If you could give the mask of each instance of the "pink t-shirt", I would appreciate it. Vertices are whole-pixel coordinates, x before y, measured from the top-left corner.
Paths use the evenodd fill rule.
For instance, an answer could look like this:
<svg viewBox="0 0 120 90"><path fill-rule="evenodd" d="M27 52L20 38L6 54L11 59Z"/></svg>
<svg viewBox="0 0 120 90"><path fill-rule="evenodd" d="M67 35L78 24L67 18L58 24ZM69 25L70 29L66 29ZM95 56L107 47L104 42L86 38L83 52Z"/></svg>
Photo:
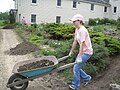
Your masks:
<svg viewBox="0 0 120 90"><path fill-rule="evenodd" d="M93 54L93 50L90 38L89 34L87 30L84 26L80 26L82 27L80 29L76 29L75 31L75 35L74 40L78 40L76 41L80 44L82 42L84 42L83 50L83 54L84 53L92 55Z"/></svg>

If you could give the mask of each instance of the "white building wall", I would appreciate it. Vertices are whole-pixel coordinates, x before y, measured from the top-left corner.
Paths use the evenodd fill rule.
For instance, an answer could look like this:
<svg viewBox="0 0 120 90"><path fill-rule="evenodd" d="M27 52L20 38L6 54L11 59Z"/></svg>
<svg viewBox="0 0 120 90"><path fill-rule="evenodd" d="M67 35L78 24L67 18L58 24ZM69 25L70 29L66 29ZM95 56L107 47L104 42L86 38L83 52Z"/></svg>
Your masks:
<svg viewBox="0 0 120 90"><path fill-rule="evenodd" d="M88 22L89 18L103 18L105 17L110 18L109 13L109 6L108 8L108 12L106 13L104 13L104 6L102 5L95 5L94 7L94 11L92 11L90 10L91 6L91 4L89 3L80 2L80 4L77 4L77 8L75 9L73 9L73 1L71 0L62 0L61 8L57 6L57 2L56 1L58 0L37 0L37 4L35 5L31 4L32 0L19 0L18 5L17 3L18 11L18 22L19 20L19 14L21 14L21 19L24 16L29 23L31 23L31 14L36 14L37 18L36 20L38 20L35 22L39 23L46 22L50 23L51 22L56 22L56 16L61 16L61 23L70 23L69 19L74 15L78 13L82 14L84 17L86 22L87 20Z"/></svg>
<svg viewBox="0 0 120 90"><path fill-rule="evenodd" d="M111 8L110 14L112 19L113 19L117 20L118 18L119 16L120 18L120 0L110 0ZM117 7L117 12L115 14L114 11L114 7Z"/></svg>

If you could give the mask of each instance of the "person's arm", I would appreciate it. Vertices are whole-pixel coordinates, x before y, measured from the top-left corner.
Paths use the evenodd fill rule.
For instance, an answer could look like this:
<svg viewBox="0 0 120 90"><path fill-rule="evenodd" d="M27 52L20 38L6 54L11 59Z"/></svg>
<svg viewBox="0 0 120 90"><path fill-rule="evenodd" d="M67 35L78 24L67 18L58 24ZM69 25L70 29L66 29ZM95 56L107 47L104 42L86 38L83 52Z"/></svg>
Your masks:
<svg viewBox="0 0 120 90"><path fill-rule="evenodd" d="M75 39L72 45L72 49L71 47L70 53L72 54L77 44L77 41Z"/></svg>
<svg viewBox="0 0 120 90"><path fill-rule="evenodd" d="M80 44L79 55L81 58L83 53L83 48L84 42L81 42Z"/></svg>

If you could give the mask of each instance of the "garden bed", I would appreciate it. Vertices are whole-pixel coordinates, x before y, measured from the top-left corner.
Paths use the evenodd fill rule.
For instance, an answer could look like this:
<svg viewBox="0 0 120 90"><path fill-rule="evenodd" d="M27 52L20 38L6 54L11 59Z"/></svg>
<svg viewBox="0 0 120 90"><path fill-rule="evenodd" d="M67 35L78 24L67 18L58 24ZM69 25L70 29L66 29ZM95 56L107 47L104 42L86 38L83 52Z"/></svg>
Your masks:
<svg viewBox="0 0 120 90"><path fill-rule="evenodd" d="M39 49L37 46L29 42L24 42L19 44L15 47L10 49L7 53L11 55L23 55L28 54L32 52L38 51Z"/></svg>

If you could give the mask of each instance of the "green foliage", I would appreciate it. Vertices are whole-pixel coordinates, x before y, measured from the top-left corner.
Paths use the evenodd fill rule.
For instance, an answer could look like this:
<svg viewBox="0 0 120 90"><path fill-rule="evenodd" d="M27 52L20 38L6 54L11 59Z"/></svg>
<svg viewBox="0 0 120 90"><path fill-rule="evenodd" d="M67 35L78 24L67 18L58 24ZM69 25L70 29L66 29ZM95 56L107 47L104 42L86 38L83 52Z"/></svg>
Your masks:
<svg viewBox="0 0 120 90"><path fill-rule="evenodd" d="M90 60L90 61L94 66L95 70L93 71L98 71L96 72L102 71L106 68L107 62L107 61L103 59L107 57L108 57L109 54L108 51L107 47L104 46L104 44L99 44L95 43L95 45L93 42L93 50L94 48L93 52L94 51L92 56Z"/></svg>
<svg viewBox="0 0 120 90"><path fill-rule="evenodd" d="M34 26L32 27L37 28L37 24L31 24L31 26Z"/></svg>
<svg viewBox="0 0 120 90"><path fill-rule="evenodd" d="M89 19L88 25L89 23L90 26L99 25L108 24L112 24L116 25L117 23L117 21L112 19L104 18L102 19L96 18L92 19Z"/></svg>
<svg viewBox="0 0 120 90"><path fill-rule="evenodd" d="M95 43L103 45L106 47L107 47L109 54L112 55L116 54L120 52L120 42L117 40L109 36L102 34L104 33L92 31L90 32L90 36L91 38L93 43Z"/></svg>
<svg viewBox="0 0 120 90"><path fill-rule="evenodd" d="M120 31L120 16L117 20L117 29L119 29Z"/></svg>
<svg viewBox="0 0 120 90"><path fill-rule="evenodd" d="M63 39L71 39L69 38L73 37L74 29L74 27L70 25L63 24L55 23L51 23L47 24L43 24L43 29L48 33L52 35L52 38L56 39L60 39L58 40Z"/></svg>
<svg viewBox="0 0 120 90"><path fill-rule="evenodd" d="M8 20L9 18L9 13L7 12L3 12L5 13L0 13L0 20Z"/></svg>
<svg viewBox="0 0 120 90"><path fill-rule="evenodd" d="M40 51L43 55L48 56L52 56L50 55L55 56L54 53L55 55L55 51L54 51L49 48L41 48Z"/></svg>
<svg viewBox="0 0 120 90"><path fill-rule="evenodd" d="M31 38L30 42L36 43L34 44L41 43L43 41L43 37L40 37L36 35L33 35Z"/></svg>
<svg viewBox="0 0 120 90"><path fill-rule="evenodd" d="M93 27L93 30L99 32L103 32L104 30L104 29L103 25L97 25Z"/></svg>
<svg viewBox="0 0 120 90"><path fill-rule="evenodd" d="M87 64L84 64L82 68L87 72L85 73L87 73L93 76L97 74L99 70L98 67L93 64L89 63L85 63Z"/></svg>
<svg viewBox="0 0 120 90"><path fill-rule="evenodd" d="M9 18L10 24L14 24L15 22L15 16L13 11L10 11L9 14Z"/></svg>
<svg viewBox="0 0 120 90"><path fill-rule="evenodd" d="M92 26L96 25L96 20L90 18L88 23L91 27Z"/></svg>
<svg viewBox="0 0 120 90"><path fill-rule="evenodd" d="M119 86L120 84L120 77L116 82Z"/></svg>

